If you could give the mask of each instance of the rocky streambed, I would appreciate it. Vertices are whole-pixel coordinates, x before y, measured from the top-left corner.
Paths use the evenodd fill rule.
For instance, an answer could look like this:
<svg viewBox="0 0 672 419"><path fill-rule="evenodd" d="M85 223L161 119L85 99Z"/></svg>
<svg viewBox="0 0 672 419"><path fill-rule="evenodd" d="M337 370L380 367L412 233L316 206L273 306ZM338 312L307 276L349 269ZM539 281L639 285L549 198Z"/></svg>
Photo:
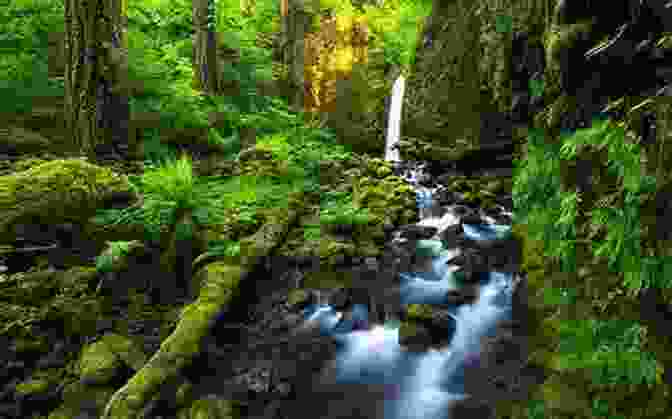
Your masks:
<svg viewBox="0 0 672 419"><path fill-rule="evenodd" d="M180 276L178 267L189 266L203 250L204 238L218 234L236 236L223 225L201 229L187 250L167 232L162 243L148 242L132 224L101 228L88 222L91 213L81 210L110 205L127 206L139 201L115 172L83 162L62 161L40 162L27 170L0 177L7 190L29 175L37 187L73 176L90 180L87 196L58 199L37 191L44 198L27 212L17 206L3 218L5 234L13 234L2 249L4 271L0 277L0 311L3 345L0 375L0 417L14 418L35 416L51 418L121 417L125 398L112 395L138 393L142 402L134 408L144 417L296 417L314 392L314 386L336 354L338 343L306 322L303 310L315 303L326 303L340 310L347 321L357 303L367 305L366 328L395 318L409 331L399 342L415 352L446 345L445 318L440 306L428 310L401 305L398 292L400 273L424 270L428 256L418 252L418 243L437 236L446 249L462 248L451 263L462 266L466 285L448 296L452 304L470 304L478 294L478 287L470 278L490 269L517 272L516 243L472 242L463 233L464 224L477 224L478 217L510 224L510 177L467 179L452 173L432 173L422 182L436 189L430 213L439 220L450 210L461 222L444 230L418 221L414 187L408 188L385 161L373 159L350 163L350 167L325 167L324 174L333 174L333 184L352 191L361 204L370 206L383 222L364 228L343 226L327 227L317 243L298 238L299 227L315 216L309 209L316 201L301 195L277 215L268 214L256 232L242 231L255 256L233 261L229 258L202 259L191 274ZM457 405L453 409L483 409L481 405L515 393L524 394L523 325L518 304L524 304L523 291L516 291L512 319L483 345L478 365L470 369L464 388L491 388L497 395L481 395ZM356 387L335 385L343 404L333 414L366 417L376 403L357 402ZM105 241L135 240L129 251L114 259L113 268L104 273L94 268L94 257L110 250ZM394 385L380 387L381 401L394 391ZM164 368L162 359L174 360ZM6 194L8 202L19 194Z"/></svg>

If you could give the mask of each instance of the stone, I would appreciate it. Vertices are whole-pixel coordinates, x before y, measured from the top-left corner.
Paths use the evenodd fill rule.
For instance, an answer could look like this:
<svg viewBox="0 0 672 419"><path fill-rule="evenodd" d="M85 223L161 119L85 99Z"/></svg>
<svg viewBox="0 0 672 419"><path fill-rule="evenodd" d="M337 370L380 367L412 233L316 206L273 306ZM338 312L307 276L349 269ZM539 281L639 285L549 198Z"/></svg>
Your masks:
<svg viewBox="0 0 672 419"><path fill-rule="evenodd" d="M441 240L418 240L416 247L416 256L428 256L435 257L439 256L444 249L443 244Z"/></svg>
<svg viewBox="0 0 672 419"><path fill-rule="evenodd" d="M452 304L456 305L467 304L473 303L478 296L479 292L479 287L475 285L465 285L458 289L452 289L447 292L446 296L447 300L447 304Z"/></svg>
<svg viewBox="0 0 672 419"><path fill-rule="evenodd" d="M461 224L457 224L449 226L440 233L440 238L443 244L443 247L447 249L452 249L458 247L460 243L459 242L462 237L463 229Z"/></svg>
<svg viewBox="0 0 672 419"><path fill-rule="evenodd" d="M330 296L329 300L329 304L336 310L340 310L344 308L349 304L350 300L350 292L345 288L340 288Z"/></svg>
<svg viewBox="0 0 672 419"><path fill-rule="evenodd" d="M398 237L409 240L417 240L430 239L437 233L438 229L432 226L408 225L403 225L398 230Z"/></svg>
<svg viewBox="0 0 672 419"><path fill-rule="evenodd" d="M473 213L469 214L465 214L465 215L460 217L460 222L463 224L485 224L485 222L480 216L480 215Z"/></svg>

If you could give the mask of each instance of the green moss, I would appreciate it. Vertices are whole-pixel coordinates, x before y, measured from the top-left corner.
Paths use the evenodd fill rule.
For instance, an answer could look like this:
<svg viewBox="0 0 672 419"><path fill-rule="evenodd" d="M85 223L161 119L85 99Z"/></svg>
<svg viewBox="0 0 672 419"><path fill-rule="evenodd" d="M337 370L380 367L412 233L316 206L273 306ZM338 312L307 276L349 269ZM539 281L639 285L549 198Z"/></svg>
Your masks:
<svg viewBox="0 0 672 419"><path fill-rule="evenodd" d="M239 411L235 402L227 400L211 397L213 398L204 398L194 401L190 407L182 409L178 413L178 419L199 419L203 418L222 419L235 419L239 417Z"/></svg>
<svg viewBox="0 0 672 419"><path fill-rule="evenodd" d="M16 385L15 390L18 394L26 395L43 393L47 391L50 385L49 381L44 379L29 379Z"/></svg>
<svg viewBox="0 0 672 419"><path fill-rule="evenodd" d="M11 231L7 230L15 224L31 220L35 217L46 219L54 223L71 221L82 222L89 218L112 192L131 192L132 188L127 177L79 159L53 160L36 166L28 170L0 177L0 208L3 208L0 220L0 239Z"/></svg>
<svg viewBox="0 0 672 419"><path fill-rule="evenodd" d="M191 382L183 382L178 388L176 392L175 401L177 406L186 406L191 402L193 394L193 386Z"/></svg>
<svg viewBox="0 0 672 419"><path fill-rule="evenodd" d="M308 298L308 291L304 289L294 289L289 292L288 297L288 301L287 301L290 306L293 306L304 301Z"/></svg>
<svg viewBox="0 0 672 419"><path fill-rule="evenodd" d="M80 360L80 366L81 376L94 380L98 383L103 384L109 382L116 374L121 364L119 357L106 342L100 340L83 348Z"/></svg>
<svg viewBox="0 0 672 419"><path fill-rule="evenodd" d="M431 305L423 304L411 304L407 306L407 310L406 312L409 319L421 319L426 320L431 319L433 312Z"/></svg>
<svg viewBox="0 0 672 419"><path fill-rule="evenodd" d="M130 338L113 333L107 333L99 340L104 344L123 361L130 367L137 371L143 366L146 361L146 358L144 354L135 344Z"/></svg>

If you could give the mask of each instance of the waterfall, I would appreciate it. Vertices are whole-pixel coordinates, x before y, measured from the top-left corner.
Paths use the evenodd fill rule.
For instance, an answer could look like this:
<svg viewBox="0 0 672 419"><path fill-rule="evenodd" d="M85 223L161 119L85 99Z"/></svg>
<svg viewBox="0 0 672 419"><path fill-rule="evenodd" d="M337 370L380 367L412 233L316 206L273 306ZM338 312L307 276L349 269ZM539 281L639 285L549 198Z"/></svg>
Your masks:
<svg viewBox="0 0 672 419"><path fill-rule="evenodd" d="M386 140L385 157L385 161L400 162L399 152L397 148L400 138L400 134L401 120L405 82L403 75L399 75L399 77L395 80L392 91L388 121Z"/></svg>

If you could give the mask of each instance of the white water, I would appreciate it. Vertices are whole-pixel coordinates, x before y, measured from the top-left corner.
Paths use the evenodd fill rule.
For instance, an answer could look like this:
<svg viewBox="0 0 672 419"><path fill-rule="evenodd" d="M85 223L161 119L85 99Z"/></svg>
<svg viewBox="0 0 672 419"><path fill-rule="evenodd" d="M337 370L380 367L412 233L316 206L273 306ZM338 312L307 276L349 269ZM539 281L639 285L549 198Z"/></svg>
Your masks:
<svg viewBox="0 0 672 419"><path fill-rule="evenodd" d="M394 147L399 144L400 135L403 100L405 84L405 79L401 74L395 81L392 89L392 93L387 130L385 154L385 160L388 161L396 162L400 161L399 151Z"/></svg>

